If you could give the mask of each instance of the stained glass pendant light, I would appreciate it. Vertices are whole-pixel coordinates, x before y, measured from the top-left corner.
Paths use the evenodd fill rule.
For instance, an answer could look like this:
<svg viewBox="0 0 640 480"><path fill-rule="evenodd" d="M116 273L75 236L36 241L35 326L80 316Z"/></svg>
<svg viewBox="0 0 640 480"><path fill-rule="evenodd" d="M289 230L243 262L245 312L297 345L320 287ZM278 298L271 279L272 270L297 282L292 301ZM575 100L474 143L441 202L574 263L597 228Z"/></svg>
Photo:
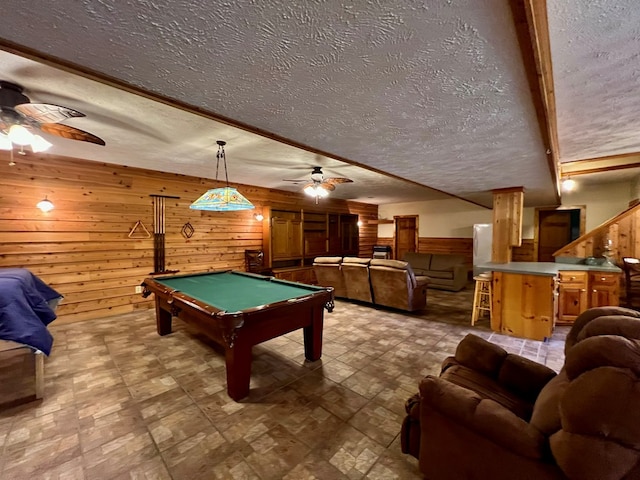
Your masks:
<svg viewBox="0 0 640 480"><path fill-rule="evenodd" d="M227 145L225 141L217 140L218 150L216 156L217 160L216 171L216 181L218 178L218 171L222 160L227 186L220 188L210 189L194 202L190 205L190 209L214 211L229 211L246 210L256 208L243 195L238 192L236 188L230 186L229 184L224 146Z"/></svg>

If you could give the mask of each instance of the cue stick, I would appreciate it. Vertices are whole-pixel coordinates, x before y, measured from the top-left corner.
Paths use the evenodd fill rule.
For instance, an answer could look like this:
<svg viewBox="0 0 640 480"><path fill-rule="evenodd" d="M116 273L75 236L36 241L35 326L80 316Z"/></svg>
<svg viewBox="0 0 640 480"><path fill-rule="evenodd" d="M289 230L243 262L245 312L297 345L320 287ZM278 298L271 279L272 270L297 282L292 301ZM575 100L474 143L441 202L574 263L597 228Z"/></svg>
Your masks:
<svg viewBox="0 0 640 480"><path fill-rule="evenodd" d="M157 195L152 194L150 195L154 200L154 270L153 274L166 272L165 265L165 198L179 199L180 197L173 196Z"/></svg>

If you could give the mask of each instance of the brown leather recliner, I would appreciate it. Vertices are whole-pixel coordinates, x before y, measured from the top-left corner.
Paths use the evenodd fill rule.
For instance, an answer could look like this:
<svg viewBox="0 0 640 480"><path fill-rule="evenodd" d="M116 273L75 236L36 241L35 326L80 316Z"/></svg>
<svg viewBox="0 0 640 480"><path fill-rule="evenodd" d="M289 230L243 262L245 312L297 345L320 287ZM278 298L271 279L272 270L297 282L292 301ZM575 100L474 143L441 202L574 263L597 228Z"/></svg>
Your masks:
<svg viewBox="0 0 640 480"><path fill-rule="evenodd" d="M407 401L407 414L401 432L402 451L418 458L420 469L429 480L488 479L521 479L640 480L640 313L620 307L601 307L588 310L579 316L567 337L565 363L559 374L544 366L505 351L499 347L471 334L461 340L454 357L446 358L440 377L428 376L420 382L419 393Z"/></svg>
<svg viewBox="0 0 640 480"><path fill-rule="evenodd" d="M369 268L369 272L374 301L378 305L409 311L420 310L426 308L427 288L428 281L427 277L416 278L409 263L403 261L383 259L372 259Z"/></svg>
<svg viewBox="0 0 640 480"><path fill-rule="evenodd" d="M347 298L348 297L341 266L342 257L336 256L330 257L316 257L314 260L313 267L316 277L318 285L325 286L330 286L334 288L334 293L335 297Z"/></svg>
<svg viewBox="0 0 640 480"><path fill-rule="evenodd" d="M347 292L347 298L351 300L356 300L371 303L373 303L373 299L369 276L369 268L370 258L344 257L341 266Z"/></svg>

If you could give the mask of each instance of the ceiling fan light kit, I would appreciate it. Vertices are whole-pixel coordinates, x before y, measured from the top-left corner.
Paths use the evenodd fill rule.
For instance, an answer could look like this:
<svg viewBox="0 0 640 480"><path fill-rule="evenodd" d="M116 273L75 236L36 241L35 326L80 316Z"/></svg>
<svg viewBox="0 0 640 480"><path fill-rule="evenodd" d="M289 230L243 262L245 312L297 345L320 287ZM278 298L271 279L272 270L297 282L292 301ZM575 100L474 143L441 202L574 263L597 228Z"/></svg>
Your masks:
<svg viewBox="0 0 640 480"><path fill-rule="evenodd" d="M30 146L34 153L43 152L53 145L40 135L33 133L36 129L46 133L73 140L83 141L100 145L105 145L104 140L88 132L59 123L69 118L84 117L84 114L70 108L57 105L31 103L30 99L24 94L22 86L6 81L0 80L0 149L7 150L12 150L14 144L20 147L20 153L24 154L24 147Z"/></svg>
<svg viewBox="0 0 640 480"><path fill-rule="evenodd" d="M335 190L335 184L352 183L352 180L344 177L335 177L325 178L320 166L314 166L309 179L312 180L304 185L303 190L306 194L315 198L317 204L320 198L325 198L329 196L329 192ZM297 183L307 180L284 180L287 181L291 181Z"/></svg>
<svg viewBox="0 0 640 480"><path fill-rule="evenodd" d="M213 211L234 211L254 209L254 205L234 188L229 185L228 175L226 163L226 156L224 148L226 141L217 140L218 150L216 156L217 160L216 171L216 182L218 179L218 174L221 160L222 160L227 186L220 188L210 189L194 202L190 206L191 209Z"/></svg>

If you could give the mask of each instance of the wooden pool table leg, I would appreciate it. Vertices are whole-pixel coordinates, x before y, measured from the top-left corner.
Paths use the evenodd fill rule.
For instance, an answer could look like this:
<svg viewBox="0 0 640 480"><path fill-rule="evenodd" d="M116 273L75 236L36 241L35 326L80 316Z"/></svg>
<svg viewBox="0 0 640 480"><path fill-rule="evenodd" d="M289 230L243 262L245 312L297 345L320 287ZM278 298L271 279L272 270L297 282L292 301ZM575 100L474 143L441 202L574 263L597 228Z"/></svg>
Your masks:
<svg viewBox="0 0 640 480"><path fill-rule="evenodd" d="M156 315L157 331L159 335L163 336L172 333L172 314L168 311L160 307L160 302L156 299Z"/></svg>
<svg viewBox="0 0 640 480"><path fill-rule="evenodd" d="M226 348L225 356L226 364L227 390L228 395L234 400L238 401L249 395L250 389L251 362L252 360L252 346L238 337L232 348Z"/></svg>
<svg viewBox="0 0 640 480"><path fill-rule="evenodd" d="M312 310L311 325L303 328L304 345L305 353L305 358L310 361L315 361L320 359L322 354L323 319L323 307L317 307Z"/></svg>

